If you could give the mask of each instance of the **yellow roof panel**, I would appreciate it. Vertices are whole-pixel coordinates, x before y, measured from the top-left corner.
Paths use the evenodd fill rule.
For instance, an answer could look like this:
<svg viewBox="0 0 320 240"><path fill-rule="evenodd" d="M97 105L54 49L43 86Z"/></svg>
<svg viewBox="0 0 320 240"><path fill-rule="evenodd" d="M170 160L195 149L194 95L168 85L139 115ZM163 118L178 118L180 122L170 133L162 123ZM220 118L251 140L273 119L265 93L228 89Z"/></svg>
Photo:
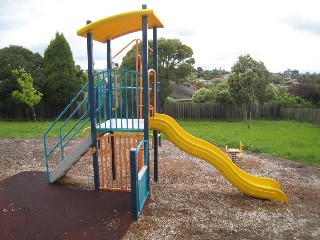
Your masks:
<svg viewBox="0 0 320 240"><path fill-rule="evenodd" d="M93 32L93 39L99 42L104 43L108 41L106 40L111 40L124 35L138 31L142 31L142 16L148 16L148 28L152 28L155 27L159 28L163 28L163 24L152 9L142 9L140 10L132 11L119 14L107 17L91 23L83 27L77 31L78 36L87 37L88 32Z"/></svg>

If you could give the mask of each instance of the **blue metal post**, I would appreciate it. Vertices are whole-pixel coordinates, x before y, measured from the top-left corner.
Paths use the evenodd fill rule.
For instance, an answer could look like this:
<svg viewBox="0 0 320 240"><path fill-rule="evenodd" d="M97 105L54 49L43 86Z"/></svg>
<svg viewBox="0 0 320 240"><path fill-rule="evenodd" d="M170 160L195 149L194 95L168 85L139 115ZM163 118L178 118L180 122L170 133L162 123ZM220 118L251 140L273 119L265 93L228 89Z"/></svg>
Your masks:
<svg viewBox="0 0 320 240"><path fill-rule="evenodd" d="M158 83L158 51L157 32L157 27L153 27L153 67L156 72L156 79L153 80L157 82L155 83ZM154 147L154 181L158 181L158 131L156 130L153 131ZM158 112L159 112L159 94L158 89L154 89L155 92L156 90L156 99L153 100L156 101L156 109L153 111ZM157 84L156 84L157 86L159 85Z"/></svg>
<svg viewBox="0 0 320 240"><path fill-rule="evenodd" d="M157 104L156 108L156 112L160 113L160 102L159 91L160 85L158 85L159 78L158 69L158 49L157 32L157 27L153 27L153 67L157 74L156 75L157 89L156 100Z"/></svg>
<svg viewBox="0 0 320 240"><path fill-rule="evenodd" d="M108 86L109 92L108 90L109 95L108 100L109 98L109 107L108 111L110 122L111 125L112 111L113 102L112 93L112 87L113 81L112 83L113 78L111 73L109 76L110 76L108 80ZM115 153L114 136L111 136L111 152L112 160L111 158L112 166L112 172L113 180L116 180L116 172L115 157ZM112 61L111 44L111 40L107 40L107 69L110 70L112 69ZM115 132L111 131L109 132L112 134ZM116 78L116 76L113 77Z"/></svg>
<svg viewBox="0 0 320 240"><path fill-rule="evenodd" d="M148 38L147 34L148 28L148 16L142 16L142 30L143 52L142 63L143 69L142 67L143 83L143 107L144 129L144 137L145 143L144 147L145 165L147 165L149 170L149 167L149 135L149 102L148 73ZM142 9L146 9L148 5L142 5Z"/></svg>
<svg viewBox="0 0 320 240"><path fill-rule="evenodd" d="M107 115L108 119L111 119L112 117L112 74L109 74L108 77L108 103L109 109L107 111ZM110 70L112 69L112 64L111 47L111 40L107 40L107 69Z"/></svg>
<svg viewBox="0 0 320 240"><path fill-rule="evenodd" d="M95 188L98 189L100 181L99 180L99 168L98 164L97 143L97 134L96 130L95 113L95 99L94 94L95 96L94 85L94 77L93 56L93 37L91 32L87 32L87 44L88 66L89 88L88 96L89 98L90 113L91 131L92 146L91 144L93 151L92 150L93 159L94 181ZM91 23L91 21L87 21L87 25Z"/></svg>
<svg viewBox="0 0 320 240"><path fill-rule="evenodd" d="M138 188L138 172L136 154L136 149L131 149L130 152L130 158L131 176L131 199L132 213L132 217L136 220L138 220L138 205L139 201Z"/></svg>

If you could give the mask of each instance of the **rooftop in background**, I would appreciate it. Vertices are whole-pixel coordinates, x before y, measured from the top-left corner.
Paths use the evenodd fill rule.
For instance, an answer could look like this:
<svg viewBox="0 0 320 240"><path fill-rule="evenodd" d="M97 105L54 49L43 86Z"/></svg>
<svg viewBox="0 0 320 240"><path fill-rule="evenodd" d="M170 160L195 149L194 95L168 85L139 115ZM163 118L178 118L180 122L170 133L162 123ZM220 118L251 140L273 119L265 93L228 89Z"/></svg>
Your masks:
<svg viewBox="0 0 320 240"><path fill-rule="evenodd" d="M152 9L143 9L134 11L126 12L104 18L86 25L77 31L78 36L87 37L88 32L93 32L93 39L101 43L105 43L109 40L111 40L127 34L142 30L142 16L148 16L148 29L155 27L160 28L164 27L161 21Z"/></svg>

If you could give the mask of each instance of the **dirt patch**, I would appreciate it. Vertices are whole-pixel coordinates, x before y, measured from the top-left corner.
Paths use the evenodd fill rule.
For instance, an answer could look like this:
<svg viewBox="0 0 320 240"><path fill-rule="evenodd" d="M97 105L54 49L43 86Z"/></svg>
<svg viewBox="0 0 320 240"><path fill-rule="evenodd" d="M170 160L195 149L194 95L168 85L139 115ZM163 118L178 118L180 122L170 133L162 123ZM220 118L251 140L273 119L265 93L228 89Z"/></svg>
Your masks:
<svg viewBox="0 0 320 240"><path fill-rule="evenodd" d="M318 168L294 162L289 160L254 154L244 154L244 159L236 163L244 170L254 175L274 178L280 183L289 200L289 204L257 199L244 194L235 188L212 166L179 150L167 141L163 141L160 148L159 171L159 182L151 181L151 196L149 205L144 210L138 221L131 224L123 239L232 239L236 238L241 239L320 239L320 172ZM45 171L42 139L0 139L0 180L8 181L9 177L21 172L32 171ZM92 161L88 153L59 181L60 187L68 187L87 190L93 189L93 180ZM10 206L5 206L0 210L1 221L10 210ZM0 199L7 201L6 196L0 191ZM17 225L21 219L17 216ZM107 225L113 225L112 219Z"/></svg>

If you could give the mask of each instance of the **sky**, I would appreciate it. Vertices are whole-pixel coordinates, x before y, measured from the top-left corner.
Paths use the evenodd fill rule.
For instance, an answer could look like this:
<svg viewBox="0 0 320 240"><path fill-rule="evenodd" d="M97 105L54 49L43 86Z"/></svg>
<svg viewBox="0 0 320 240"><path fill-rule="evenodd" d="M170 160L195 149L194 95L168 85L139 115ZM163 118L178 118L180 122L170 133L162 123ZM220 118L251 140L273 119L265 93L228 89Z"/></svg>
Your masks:
<svg viewBox="0 0 320 240"><path fill-rule="evenodd" d="M71 48L75 63L87 70L86 39L76 35L76 31L85 25L87 20L95 21L105 17L128 11L142 9L142 4L147 4L148 9L153 9L164 24L164 28L158 30L158 37L171 38L176 38L193 49L196 66L208 70L220 68L230 71L240 55L249 54L254 60L263 62L270 72L282 72L288 69L296 69L302 72L320 72L320 27L319 0L205 0L190 1L168 0L78 0L0 0L0 49L12 45L20 45L43 56L44 52L57 32L63 33ZM106 44L94 42L94 56L95 68L101 69L106 67ZM112 40L112 53L116 53L132 40L136 38L141 39L141 31ZM119 63L126 52L124 52L113 60ZM150 29L148 37L152 38L152 33Z"/></svg>

